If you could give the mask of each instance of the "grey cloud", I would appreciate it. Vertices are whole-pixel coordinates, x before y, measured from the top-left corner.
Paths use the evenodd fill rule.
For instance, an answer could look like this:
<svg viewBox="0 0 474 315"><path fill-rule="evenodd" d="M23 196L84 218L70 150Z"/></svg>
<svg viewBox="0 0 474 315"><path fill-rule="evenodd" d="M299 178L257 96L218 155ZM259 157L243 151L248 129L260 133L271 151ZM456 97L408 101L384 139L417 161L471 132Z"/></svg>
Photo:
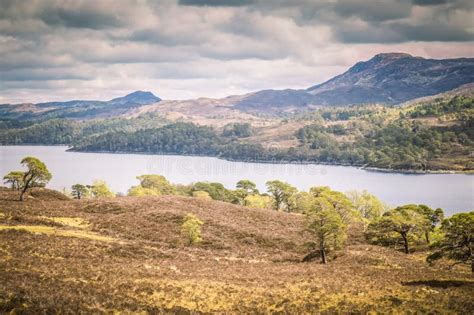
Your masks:
<svg viewBox="0 0 474 315"><path fill-rule="evenodd" d="M194 34L190 33L184 34L167 34L162 31L158 29L143 29L135 31L130 35L124 38L128 40L142 42L148 42L166 46L191 45L198 45L203 42L204 38L203 34Z"/></svg>
<svg viewBox="0 0 474 315"><path fill-rule="evenodd" d="M409 1L403 0L377 0L373 1L359 0L347 0L345 1L340 1L336 2L334 9L337 14L344 17L356 16L366 21L384 21L405 18L410 16L412 5Z"/></svg>
<svg viewBox="0 0 474 315"><path fill-rule="evenodd" d="M415 5L424 6L428 6L444 4L450 2L449 0L413 0L413 2Z"/></svg>
<svg viewBox="0 0 474 315"><path fill-rule="evenodd" d="M413 26L415 25L399 24L392 24L390 27L398 33L402 35L402 38L411 40L416 41L440 41L451 42L474 41L474 33L470 32L447 25L440 24L434 23L419 25Z"/></svg>
<svg viewBox="0 0 474 315"><path fill-rule="evenodd" d="M58 86L54 83L59 81L43 80L20 81L4 81L0 80L0 90L19 90L26 89L31 90L42 89L46 89L58 87ZM36 102L33 100L29 101L32 102Z"/></svg>
<svg viewBox="0 0 474 315"><path fill-rule="evenodd" d="M344 43L400 43L414 41L442 41L451 42L472 40L472 20L458 17L461 12L474 17L474 3L470 0L376 0L372 1L360 0L313 1L299 0L288 2L276 0L271 2L262 0L249 7L253 10L258 10L264 14L286 15L298 25L325 25L330 27L336 39ZM414 6L423 6L427 16L419 17L413 13ZM236 24L233 30L246 31L250 28ZM260 35L258 30L253 32L255 37Z"/></svg>
<svg viewBox="0 0 474 315"><path fill-rule="evenodd" d="M420 25L412 25L404 23L392 23L386 24L371 25L364 29L353 28L348 25L342 25L335 29L336 34L340 40L346 43L401 43L409 41L419 41L428 42L432 41L447 42L465 42L474 40L474 34L450 25L434 23L428 23Z"/></svg>
<svg viewBox="0 0 474 315"><path fill-rule="evenodd" d="M73 60L69 56L59 55L53 55L49 54L44 51L37 52L33 51L14 51L10 53L6 54L0 58L0 71L4 71L26 69L49 68L61 67L68 66L73 66L74 64Z"/></svg>
<svg viewBox="0 0 474 315"><path fill-rule="evenodd" d="M110 0L94 1L52 0L32 1L0 0L0 86L10 91L1 95L14 95L14 90L63 88L72 91L78 89L126 90L132 85L137 87L162 80L186 81L186 87L196 84L196 90L211 91L210 83L227 80L221 87L234 91L246 90L259 82L264 85L277 82L282 86L295 86L305 78L303 86L327 79L320 73L333 74L334 65L346 67L366 49L372 54L382 47L395 47L399 50L431 46L444 47L442 41L449 42L454 48L446 54L458 55L456 47L465 47L474 39L472 25L473 4L472 0L263 0L171 0L149 1L128 0L114 1ZM289 69L279 79L274 76L285 63Z"/></svg>
<svg viewBox="0 0 474 315"><path fill-rule="evenodd" d="M78 28L101 29L119 26L125 24L119 17L117 10L120 11L121 7L113 2L96 4L93 2L82 1L72 2L57 0L48 0L35 2L29 1L20 1L4 0L0 2L0 19L8 20L16 22L22 22L26 20L38 20L53 27L64 26L62 27Z"/></svg>
<svg viewBox="0 0 474 315"><path fill-rule="evenodd" d="M348 26L339 26L336 31L336 35L342 42L349 43L359 44L368 43L398 43L402 42L406 40L402 35L390 29L380 27L377 29L371 27L366 29L362 30Z"/></svg>
<svg viewBox="0 0 474 315"><path fill-rule="evenodd" d="M102 29L112 27L116 27L122 24L118 17L113 15L102 12L98 12L93 10L72 10L65 8L57 8L55 9L50 9L42 11L39 15L39 18L47 24L53 26L61 26L75 28L79 28Z"/></svg>
<svg viewBox="0 0 474 315"><path fill-rule="evenodd" d="M233 7L246 6L252 4L256 3L255 2L254 0L179 0L179 4L181 5L198 6L216 6Z"/></svg>
<svg viewBox="0 0 474 315"><path fill-rule="evenodd" d="M0 73L0 77L2 81L39 81L62 80L86 80L93 79L92 73L85 73L81 71L75 71L74 69L64 68L57 68L55 69L16 69L12 70L4 71Z"/></svg>

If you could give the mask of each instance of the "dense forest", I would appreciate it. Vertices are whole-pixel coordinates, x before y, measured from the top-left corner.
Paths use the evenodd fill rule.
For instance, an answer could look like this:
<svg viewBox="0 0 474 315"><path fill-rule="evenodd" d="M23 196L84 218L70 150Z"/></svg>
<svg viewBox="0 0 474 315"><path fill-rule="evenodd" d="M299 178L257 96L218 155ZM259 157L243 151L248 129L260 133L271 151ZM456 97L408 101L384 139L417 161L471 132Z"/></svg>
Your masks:
<svg viewBox="0 0 474 315"><path fill-rule="evenodd" d="M303 147L314 154L312 158L324 162L337 162L383 168L425 170L450 169L452 159L448 161L445 157L466 157L460 162L466 170L474 168L468 157L473 148L474 134L474 98L460 96L448 100L442 99L437 99L431 102L404 108L375 108L368 112L366 108L338 111L334 114L324 110L319 111L315 116L315 123L304 127L298 131L297 136ZM325 124L324 120L344 115L344 119L336 118L337 124ZM358 117L352 120L348 117Z"/></svg>
<svg viewBox="0 0 474 315"><path fill-rule="evenodd" d="M352 165L402 170L438 170L450 169L452 160L448 161L441 158L461 156L468 157L473 148L474 134L473 98L456 97L448 101L436 99L433 103L399 109L380 107L371 108L363 107L348 109L322 110L306 115L311 118L312 123L299 129L295 135L300 142L299 146L286 149L266 149L263 145L245 140L253 132L248 124L241 126L237 124L224 128L224 132L220 135L210 127L201 127L188 123L176 123L161 128L138 131L133 133L107 134L77 146L75 150L169 153L211 155L229 159L253 161L272 161L317 162ZM472 161L468 159L457 161L464 166L463 170L473 170ZM419 117L434 117L432 126L416 118ZM456 123L452 123L453 117Z"/></svg>
<svg viewBox="0 0 474 315"><path fill-rule="evenodd" d="M168 122L156 114L145 114L135 118L130 119L120 118L116 118L101 120L87 120L83 121L79 120L63 119L41 120L16 120L8 119L0 120L0 144L5 145L9 144L22 145L32 144L36 145L40 144L47 145L72 145L91 137L110 132L117 132L122 131L129 132L144 128L150 128L164 125Z"/></svg>
<svg viewBox="0 0 474 315"><path fill-rule="evenodd" d="M158 128L140 130L135 132L128 133L124 131L107 133L86 141L75 148L76 150L99 151L124 152L142 152L153 153L157 152L164 153L216 155L221 144L221 140L211 127L200 127L190 123L174 123Z"/></svg>
<svg viewBox="0 0 474 315"><path fill-rule="evenodd" d="M293 138L299 143L290 147L271 146L267 148L265 143L251 137L265 131L264 127L256 128L248 123L230 123L221 128L197 125L191 122L170 122L156 114L146 114L130 119L120 118L101 120L84 121L57 119L38 122L6 120L0 122L0 144L64 144L72 146L72 150L81 151L159 153L169 154L204 155L242 161L307 162L339 164L399 170L445 170L472 171L474 167L470 154L474 149L474 98L464 96L448 97L403 107L371 106L360 106L337 108L323 108L312 112L287 115L280 120L280 125L298 123L302 126L294 132Z"/></svg>

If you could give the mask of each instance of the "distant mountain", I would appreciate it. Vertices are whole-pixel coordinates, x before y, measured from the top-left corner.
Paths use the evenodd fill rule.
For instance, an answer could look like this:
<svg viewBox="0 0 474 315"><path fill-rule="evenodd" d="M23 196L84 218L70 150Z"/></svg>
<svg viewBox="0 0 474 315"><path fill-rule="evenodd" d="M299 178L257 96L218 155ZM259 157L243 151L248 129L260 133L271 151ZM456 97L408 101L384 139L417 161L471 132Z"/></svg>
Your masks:
<svg viewBox="0 0 474 315"><path fill-rule="evenodd" d="M399 104L414 99L437 94L452 90L466 84L474 82L474 58L467 58L436 60L417 57L402 53L387 53L377 55L367 61L358 62L346 72L318 85L313 86L305 90L265 90L245 95L237 99L234 104L235 108L244 111L254 111L270 113L290 111L306 109L312 105L317 106L331 106L374 103L393 104Z"/></svg>
<svg viewBox="0 0 474 315"><path fill-rule="evenodd" d="M0 118L24 119L39 118L43 119L62 118L88 119L113 117L123 115L136 116L146 112L158 112L165 115L171 113L173 117L183 116L214 116L231 117L255 113L274 114L312 109L317 106L337 106L378 103L383 104L399 104L423 97L427 97L453 90L467 84L474 83L474 58L443 59L439 60L416 57L402 53L384 53L376 55L368 61L359 62L343 73L325 82L306 89L264 90L246 94L230 96L220 99L203 98L191 100L163 101L151 92L139 91L107 101L93 101L77 100L65 102L53 102L33 104L0 105Z"/></svg>
<svg viewBox="0 0 474 315"><path fill-rule="evenodd" d="M159 102L161 99L153 94L153 93L145 91L137 91L123 97L115 98L108 102L108 103L113 104L129 104L146 105Z"/></svg>
<svg viewBox="0 0 474 315"><path fill-rule="evenodd" d="M307 91L315 97L313 102L322 105L340 105L372 103L398 104L413 99L436 94L451 90L468 83L474 82L474 58L445 59L443 60L427 59L420 57L414 57L408 54L400 53L388 53L386 54L379 54L367 61L357 63L346 72L318 85L308 88Z"/></svg>
<svg viewBox="0 0 474 315"><path fill-rule="evenodd" d="M308 106L314 103L314 96L305 90L299 90L288 89L284 90L265 90L249 94L235 103L234 108L245 111L262 111L262 109L268 112L279 112L297 109Z"/></svg>
<svg viewBox="0 0 474 315"><path fill-rule="evenodd" d="M162 100L151 92L137 91L123 97L115 98L109 101L81 100L77 100L62 102L51 102L32 104L6 104L0 105L0 117L11 119L42 119L65 118L86 119L112 117L121 115L134 108L146 105L157 103Z"/></svg>

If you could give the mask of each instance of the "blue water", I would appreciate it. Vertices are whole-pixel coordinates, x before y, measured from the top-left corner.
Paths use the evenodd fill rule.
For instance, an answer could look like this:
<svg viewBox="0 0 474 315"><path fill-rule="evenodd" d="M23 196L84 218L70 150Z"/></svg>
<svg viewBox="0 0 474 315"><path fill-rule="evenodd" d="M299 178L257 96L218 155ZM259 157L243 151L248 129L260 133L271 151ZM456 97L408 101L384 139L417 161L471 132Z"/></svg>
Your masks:
<svg viewBox="0 0 474 315"><path fill-rule="evenodd" d="M282 180L290 183L302 190L306 190L311 187L324 185L343 192L354 190L367 190L392 206L410 203L422 203L434 208L441 207L449 214L474 209L474 175L454 174L432 174L414 175L365 171L354 167L318 165L277 164L232 162L209 157L161 155L119 154L97 153L84 153L66 152L65 146L0 146L0 176L12 170L21 169L19 162L24 157L29 155L37 157L44 161L54 176L48 187L56 189L69 188L76 183L89 184L95 179L104 179L114 191L125 193L133 185L137 184L136 176L143 174L162 174L174 183L188 184L197 181L211 181L220 182L228 188L234 188L237 181L241 179L249 179L255 182L261 191L265 191L265 182L274 179Z"/></svg>

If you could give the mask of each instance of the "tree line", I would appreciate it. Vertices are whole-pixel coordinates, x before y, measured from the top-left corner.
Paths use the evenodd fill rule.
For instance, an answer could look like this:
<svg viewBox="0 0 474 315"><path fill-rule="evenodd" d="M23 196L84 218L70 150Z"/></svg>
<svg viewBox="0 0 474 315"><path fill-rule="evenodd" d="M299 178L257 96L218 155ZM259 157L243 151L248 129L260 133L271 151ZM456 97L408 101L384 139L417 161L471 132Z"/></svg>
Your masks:
<svg viewBox="0 0 474 315"><path fill-rule="evenodd" d="M359 106L331 109L320 109L310 113L301 113L286 117L282 122L301 121L306 123L294 135L300 144L289 148L267 148L259 143L250 141L255 131L249 123L233 123L226 125L221 132L209 126L199 126L192 123L170 123L156 114L145 114L135 118L86 121L61 120L57 119L42 121L21 121L0 120L0 144L64 144L73 146L72 151L134 152L216 156L224 159L246 161L278 161L340 164L400 170L446 170L453 169L470 171L474 166L468 155L474 150L474 97L457 96L450 99L440 99L405 108L391 108L380 106ZM423 118L441 122L432 125L424 123ZM442 124L444 120L457 123Z"/></svg>
<svg viewBox="0 0 474 315"><path fill-rule="evenodd" d="M403 170L425 170L450 169L449 162L441 163L438 158L447 156L468 155L474 145L473 120L468 120L460 125L443 127L429 128L419 123L399 120L381 127L374 126L359 128L357 123L345 127L338 125L323 127L317 123L302 128L295 134L302 145L285 149L268 149L257 143L248 142L243 139L232 136L230 138L221 136L212 127L198 126L191 123L176 123L157 128L128 132L115 132L103 134L76 145L72 150L81 151L124 152L137 152L215 156L231 160L309 162L362 166ZM352 142L342 142L337 138L342 135L354 135L360 135ZM473 165L468 163L463 165L466 170L472 169Z"/></svg>
<svg viewBox="0 0 474 315"><path fill-rule="evenodd" d="M370 106L317 111L313 113L298 114L286 119L311 121L312 123L299 129L295 135L300 144L286 149L269 149L246 139L254 133L250 124L230 124L224 127L224 131L220 134L211 127L197 126L191 123L177 123L162 127L134 132L109 133L77 145L75 149L81 151L111 151L210 155L232 160L308 162L351 165L401 170L440 170L450 169L457 163L461 170L472 170L474 166L470 160L466 158L474 148L474 97L454 97L447 100L443 99L407 108L394 109L378 106ZM435 120L455 119L456 123L430 125L416 119L420 117L430 117Z"/></svg>
<svg viewBox="0 0 474 315"><path fill-rule="evenodd" d="M169 122L156 114L148 113L135 118L128 119L120 118L116 118L101 120L89 120L83 121L67 119L33 120L22 120L0 119L0 144L4 145L11 144L19 145L24 144L60 145L72 145L82 142L86 139L106 133L121 132L119 131L130 132L137 130L162 126Z"/></svg>

